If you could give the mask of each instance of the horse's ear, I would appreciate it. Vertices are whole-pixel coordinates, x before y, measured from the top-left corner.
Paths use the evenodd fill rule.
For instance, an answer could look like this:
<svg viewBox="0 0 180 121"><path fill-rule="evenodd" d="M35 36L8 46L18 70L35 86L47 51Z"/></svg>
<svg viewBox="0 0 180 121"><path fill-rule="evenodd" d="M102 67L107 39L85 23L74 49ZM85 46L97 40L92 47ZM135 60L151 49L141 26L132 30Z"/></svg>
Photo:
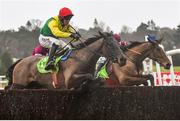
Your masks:
<svg viewBox="0 0 180 121"><path fill-rule="evenodd" d="M107 31L107 36L113 36L113 32L112 31L108 33Z"/></svg>
<svg viewBox="0 0 180 121"><path fill-rule="evenodd" d="M104 32L98 31L101 36L105 37L106 36L102 33Z"/></svg>

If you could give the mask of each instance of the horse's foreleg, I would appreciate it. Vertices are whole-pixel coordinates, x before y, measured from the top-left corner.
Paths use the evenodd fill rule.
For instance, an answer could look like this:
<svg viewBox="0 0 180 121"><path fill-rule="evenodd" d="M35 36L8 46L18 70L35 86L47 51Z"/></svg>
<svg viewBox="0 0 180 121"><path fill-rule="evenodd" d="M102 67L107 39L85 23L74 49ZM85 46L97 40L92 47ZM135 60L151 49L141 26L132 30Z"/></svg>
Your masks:
<svg viewBox="0 0 180 121"><path fill-rule="evenodd" d="M151 86L155 86L154 82L154 78L153 75L149 74L147 75L142 75L145 76L150 80Z"/></svg>
<svg viewBox="0 0 180 121"><path fill-rule="evenodd" d="M71 83L72 73L72 71L71 71L67 70L69 71L65 71L63 72L64 76L64 83L66 88L69 89L70 89L71 85L70 87Z"/></svg>
<svg viewBox="0 0 180 121"><path fill-rule="evenodd" d="M93 79L93 75L91 74L75 74L71 77L73 78L69 81L69 87L72 88L77 88L84 84L88 81L94 80Z"/></svg>
<svg viewBox="0 0 180 121"><path fill-rule="evenodd" d="M134 85L138 85L146 83L148 79L152 80L150 81L153 82L154 80L151 76L151 78L148 77L150 76L144 75L139 75L141 76L137 75L139 76L133 76L131 77L129 76L124 79L123 84L126 85L130 86ZM154 86L153 83L152 84L152 86Z"/></svg>
<svg viewBox="0 0 180 121"><path fill-rule="evenodd" d="M149 74L147 75L141 75L137 76L139 77L143 80L149 80L150 80L151 86L154 86L154 79L153 75ZM148 82L146 81L145 82L145 83L142 84L146 84Z"/></svg>
<svg viewBox="0 0 180 121"><path fill-rule="evenodd" d="M9 90L20 89L25 89L25 87L24 86L19 84L14 83L10 86Z"/></svg>

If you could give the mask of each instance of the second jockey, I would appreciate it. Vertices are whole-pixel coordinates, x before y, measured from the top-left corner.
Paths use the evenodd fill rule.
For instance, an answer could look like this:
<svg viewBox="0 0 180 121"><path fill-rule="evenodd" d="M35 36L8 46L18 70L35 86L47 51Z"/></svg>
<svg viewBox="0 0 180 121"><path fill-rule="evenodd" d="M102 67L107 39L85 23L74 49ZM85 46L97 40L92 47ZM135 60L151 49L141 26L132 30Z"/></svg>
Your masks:
<svg viewBox="0 0 180 121"><path fill-rule="evenodd" d="M100 57L98 61L97 62L97 66L94 76L97 77L97 75L100 70L105 64L107 61L108 60L104 57ZM115 40L119 43L119 46L125 46L129 43L126 41L121 41L121 37L120 34L114 34L113 36Z"/></svg>
<svg viewBox="0 0 180 121"><path fill-rule="evenodd" d="M33 49L32 53L33 57L35 55L40 55L45 56L49 53L49 49L41 46L42 45L38 45Z"/></svg>
<svg viewBox="0 0 180 121"><path fill-rule="evenodd" d="M70 9L66 7L65 7L61 9L60 8L58 16L50 17L52 18L48 19L42 28L40 32L39 41L39 42L41 46L46 48L50 48L49 54L48 61L47 65L45 69L47 70L55 68L54 67L54 60L55 62L54 56L57 49L65 46L67 47L63 49L71 48L71 46L66 44L71 40L69 39L74 39L74 41L78 40L80 37L80 35L76 33L74 29L73 29L69 23L71 19L74 15Z"/></svg>

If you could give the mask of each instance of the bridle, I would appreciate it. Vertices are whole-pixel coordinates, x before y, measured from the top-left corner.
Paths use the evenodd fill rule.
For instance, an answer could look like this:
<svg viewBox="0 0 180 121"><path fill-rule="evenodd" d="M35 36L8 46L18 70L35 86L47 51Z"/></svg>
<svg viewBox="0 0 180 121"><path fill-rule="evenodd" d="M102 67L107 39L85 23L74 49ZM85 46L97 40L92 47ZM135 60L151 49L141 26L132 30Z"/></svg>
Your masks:
<svg viewBox="0 0 180 121"><path fill-rule="evenodd" d="M128 49L128 48L126 49L136 54L141 55L143 54L139 52L132 49Z"/></svg>
<svg viewBox="0 0 180 121"><path fill-rule="evenodd" d="M130 57L129 58L129 54L128 56L125 52L124 54L126 55L126 59L127 59L136 65L136 69L139 75L140 68L138 63L136 62L138 61L136 61ZM136 51L132 49L126 48L125 49L135 54L139 55L143 55L143 53L141 52ZM153 48L148 48L150 49L147 51L149 51ZM153 49L157 48L156 47L154 48ZM150 55L150 53L147 54ZM152 45L155 46L157 45ZM155 42L155 44L156 44L156 43Z"/></svg>
<svg viewBox="0 0 180 121"><path fill-rule="evenodd" d="M87 40L81 36L76 30L76 29L73 28L75 27L69 26L80 36L79 40L85 47L88 51L92 53L101 57L101 56L105 56L104 55L98 52L91 50L83 41ZM113 61L112 58L108 57L105 57L110 60L111 60L115 63L118 63L118 61L117 57L113 58ZM105 39L102 35L102 38L104 38L103 41L105 41ZM102 46L103 46L103 45L102 44Z"/></svg>

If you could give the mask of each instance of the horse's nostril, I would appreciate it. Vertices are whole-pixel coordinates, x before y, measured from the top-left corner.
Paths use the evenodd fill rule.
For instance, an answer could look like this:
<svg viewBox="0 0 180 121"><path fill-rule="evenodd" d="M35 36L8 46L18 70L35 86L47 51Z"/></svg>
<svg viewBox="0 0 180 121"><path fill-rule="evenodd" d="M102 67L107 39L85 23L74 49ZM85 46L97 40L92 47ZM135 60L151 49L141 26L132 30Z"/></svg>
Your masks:
<svg viewBox="0 0 180 121"><path fill-rule="evenodd" d="M171 64L169 63L167 64L166 64L165 68L168 69L170 69Z"/></svg>

